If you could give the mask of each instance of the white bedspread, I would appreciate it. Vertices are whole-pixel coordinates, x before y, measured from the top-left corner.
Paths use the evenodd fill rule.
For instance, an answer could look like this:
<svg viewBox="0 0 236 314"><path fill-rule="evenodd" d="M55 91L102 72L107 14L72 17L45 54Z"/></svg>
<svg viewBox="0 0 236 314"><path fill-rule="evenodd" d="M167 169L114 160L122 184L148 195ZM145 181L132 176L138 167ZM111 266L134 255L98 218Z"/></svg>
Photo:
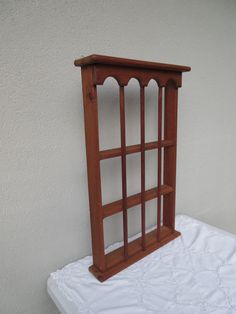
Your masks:
<svg viewBox="0 0 236 314"><path fill-rule="evenodd" d="M178 314L205 314L209 313L220 314L236 313L236 236L184 215L177 215L176 220L176 227L183 235L106 281L101 283L89 273L88 267L92 262L91 256L86 257L66 266L62 269L51 274L48 280L48 292L61 312L72 314L78 313L89 314L145 314L157 313Z"/></svg>

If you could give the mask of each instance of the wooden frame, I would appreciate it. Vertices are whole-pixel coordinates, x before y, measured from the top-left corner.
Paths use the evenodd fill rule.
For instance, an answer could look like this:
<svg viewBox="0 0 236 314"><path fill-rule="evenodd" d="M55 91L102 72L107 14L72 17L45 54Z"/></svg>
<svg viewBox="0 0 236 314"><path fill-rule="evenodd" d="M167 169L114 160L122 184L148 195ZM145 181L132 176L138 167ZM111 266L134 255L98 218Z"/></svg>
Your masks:
<svg viewBox="0 0 236 314"><path fill-rule="evenodd" d="M181 87L182 72L189 71L191 67L126 59L97 55L92 55L75 61L75 66L80 66L82 70L83 97L85 126L87 163L89 198L90 207L93 265L88 269L102 282L180 235L175 229L175 197L176 175L176 155L177 109L178 88ZM99 146L98 114L97 93L96 87L103 84L106 78L111 76L115 78L119 85L120 109L120 127L121 147L100 151ZM131 78L136 78L140 85L140 144L126 146L125 103L125 88ZM101 190L100 161L109 158L117 157L121 156L122 182L122 199L106 205L102 204ZM156 80L158 92L158 128L157 141L145 143L145 88L151 79ZM106 254L104 250L104 239L103 220L107 217L123 211L123 234L124 246ZM126 155L135 153L140 151L141 157L141 192L131 196L127 196L126 169ZM145 151L158 148L157 187L145 191ZM141 237L128 243L128 233L127 210L141 203ZM145 202L157 197L157 228L146 234L145 221ZM164 104L164 122L162 119L163 102ZM164 153L163 171L161 160ZM163 212L163 222L161 222L161 212ZM164 135L162 133L164 123Z"/></svg>

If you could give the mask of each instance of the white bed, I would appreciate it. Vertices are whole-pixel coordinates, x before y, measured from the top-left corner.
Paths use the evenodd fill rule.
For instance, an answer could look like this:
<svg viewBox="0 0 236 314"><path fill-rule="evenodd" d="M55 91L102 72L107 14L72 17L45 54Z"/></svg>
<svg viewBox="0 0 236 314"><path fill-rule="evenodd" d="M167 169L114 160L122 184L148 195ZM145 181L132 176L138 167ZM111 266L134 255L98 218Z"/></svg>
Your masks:
<svg viewBox="0 0 236 314"><path fill-rule="evenodd" d="M176 215L176 229L181 232L182 236L169 243L113 277L102 283L93 277L88 270L92 260L91 256L78 260L51 274L47 284L49 294L57 306L61 313L74 314L151 314L155 313L168 314L206 314L210 313L219 314L228 314L236 313L236 236L184 215Z"/></svg>

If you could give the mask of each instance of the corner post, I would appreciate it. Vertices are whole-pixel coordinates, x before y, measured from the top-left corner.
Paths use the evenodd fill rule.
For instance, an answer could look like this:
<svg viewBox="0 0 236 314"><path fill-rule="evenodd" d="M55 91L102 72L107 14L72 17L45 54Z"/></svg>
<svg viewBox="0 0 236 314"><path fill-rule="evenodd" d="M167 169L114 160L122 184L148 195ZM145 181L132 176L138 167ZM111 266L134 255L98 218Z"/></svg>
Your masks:
<svg viewBox="0 0 236 314"><path fill-rule="evenodd" d="M104 271L106 267L105 263L103 219L102 204L101 182L100 173L99 144L98 108L97 99L97 93L96 86L94 83L94 66L92 65L82 66L83 103L84 107L85 137L86 141L87 168L90 212L91 226L92 247L93 255L93 265L100 271Z"/></svg>
<svg viewBox="0 0 236 314"><path fill-rule="evenodd" d="M172 186L173 192L164 196L163 199L163 225L169 227L174 231L175 227L175 211L176 177L176 158L177 126L178 92L178 87L173 83L175 82L170 81L165 88L165 102L164 125L164 136L165 140L170 140L174 141L175 145L165 148L164 155L164 185Z"/></svg>

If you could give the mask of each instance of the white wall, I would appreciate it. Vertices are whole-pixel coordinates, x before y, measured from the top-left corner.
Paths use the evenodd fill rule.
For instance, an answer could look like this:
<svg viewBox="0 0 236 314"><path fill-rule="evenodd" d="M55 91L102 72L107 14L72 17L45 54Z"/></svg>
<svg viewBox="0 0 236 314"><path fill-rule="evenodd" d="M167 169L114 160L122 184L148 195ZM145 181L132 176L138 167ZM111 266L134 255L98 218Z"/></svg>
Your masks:
<svg viewBox="0 0 236 314"><path fill-rule="evenodd" d="M5 314L50 314L58 312L46 293L46 280L50 273L70 262L91 253L82 101L80 71L72 65L75 58L93 53L188 65L192 66L192 72L184 74L179 104L177 201L177 211L188 214L236 233L236 139L236 111L235 100L236 70L236 1L211 0L105 1L46 1L0 0L1 56L0 61L1 75L0 79L1 101L0 115L1 161L0 260L0 313ZM108 227L108 234L112 235Z"/></svg>

